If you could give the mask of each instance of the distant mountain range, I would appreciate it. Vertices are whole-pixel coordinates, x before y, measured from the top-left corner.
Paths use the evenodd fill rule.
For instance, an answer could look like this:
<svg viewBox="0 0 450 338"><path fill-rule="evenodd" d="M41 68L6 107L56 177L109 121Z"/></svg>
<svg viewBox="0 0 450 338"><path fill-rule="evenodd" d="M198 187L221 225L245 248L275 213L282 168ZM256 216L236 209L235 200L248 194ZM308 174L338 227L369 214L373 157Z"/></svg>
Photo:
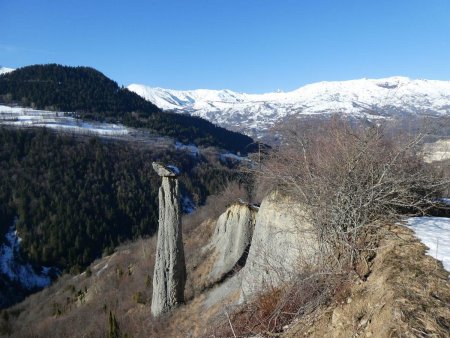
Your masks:
<svg viewBox="0 0 450 338"><path fill-rule="evenodd" d="M379 79L362 79L345 81L321 82L310 84L289 92L277 92L261 94L251 94L235 92L230 90L215 90L201 89L184 91L150 87L139 84L132 84L127 87L129 91L133 92L155 105L148 107L142 102L124 92L114 83L113 90L106 91L107 100L90 100L104 107L107 103L114 109L107 109L108 116L117 106L122 113L124 105L134 111L139 110L149 112L154 116L163 116L155 113L160 108L165 111L171 111L183 114L178 118L164 114L164 119L158 118L157 123L146 123L157 127L161 133L176 137L174 130L184 130L187 124L194 124L202 134L193 136L187 129L183 134L183 141L207 140L211 134L222 140L212 142L238 150L243 145L250 143L251 139L241 139L240 135L233 135L232 139L236 138L240 140L231 146L229 134L224 130L212 130L210 125L206 125L200 120L187 121L188 115L202 118L222 127L257 137L264 136L272 126L294 117L340 114L353 118L373 120L412 115L417 116L437 116L450 115L450 81L424 80L397 76ZM79 67L75 70L65 67L64 71L80 72L82 71L95 72L91 69ZM23 98L24 82L18 84L17 97ZM10 73L15 69L0 67L0 75ZM116 104L116 97L120 93L125 99ZM59 85L57 98L65 98L69 95L61 95ZM48 77L33 73L34 78ZM101 72L94 75L103 81ZM47 65L39 67L51 68L56 65ZM127 126L136 122L124 121ZM38 99L42 98L41 92L37 91ZM177 128L167 128L177 123ZM50 96L50 102L54 103L55 99ZM45 96L49 96L47 87ZM100 112L98 107L95 112Z"/></svg>
<svg viewBox="0 0 450 338"><path fill-rule="evenodd" d="M277 92L262 94L250 94L234 92L230 90L208 90L204 89L184 91L150 87L138 84L129 84L128 89L136 93L162 109L185 113L204 118L218 125L254 136L260 136L272 126L277 123L291 117L329 114L344 114L351 117L368 119L372 120L408 114L434 116L446 115L450 113L450 81L422 80L417 80L404 77L390 77L379 79L364 79L335 82L321 82L307 85L290 92Z"/></svg>

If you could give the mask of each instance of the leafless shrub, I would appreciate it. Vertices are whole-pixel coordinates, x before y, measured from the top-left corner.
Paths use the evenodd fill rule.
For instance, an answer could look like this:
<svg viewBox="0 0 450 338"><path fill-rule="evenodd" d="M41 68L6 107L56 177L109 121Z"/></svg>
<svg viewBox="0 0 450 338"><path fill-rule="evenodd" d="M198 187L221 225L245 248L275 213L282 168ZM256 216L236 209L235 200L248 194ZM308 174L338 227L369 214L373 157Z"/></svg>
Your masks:
<svg viewBox="0 0 450 338"><path fill-rule="evenodd" d="M238 337L263 336L271 336L284 330L285 326L290 324L294 318L311 313L317 308L326 304L333 300L338 301L348 297L350 281L348 273L333 274L318 267L313 270L300 273L292 280L280 287L271 288L260 294L250 302L245 303L240 309L227 316L228 312L222 317L214 330L208 333L208 336L225 337L230 337L234 335Z"/></svg>
<svg viewBox="0 0 450 338"><path fill-rule="evenodd" d="M436 199L449 182L421 159L421 149L422 133L413 137L385 132L385 127L361 125L335 118L327 121L320 120L305 122L301 128L292 124L284 130L282 145L264 157L261 167L254 171L260 176L257 185L265 185L267 190L274 189L288 196L306 211L304 215L313 228L322 250L319 262L314 266L291 273L290 281L277 288L269 288L223 321L214 334L218 336L269 336L280 331L296 317L308 314L332 301L341 302L347 298L355 276L364 277L368 270L367 261L373 258L373 250L378 245L377 230L383 225L397 221L403 215L424 214L436 205Z"/></svg>
<svg viewBox="0 0 450 338"><path fill-rule="evenodd" d="M367 249L370 242L370 236L380 225L398 220L401 214L425 214L435 203L437 195L448 183L443 180L428 166L420 159L418 146L423 135L413 137L386 137L383 127L354 125L340 119L336 118L328 121L316 122L301 129L286 128L284 132L284 141L282 146L268 155L260 172L260 177L271 182L273 187L292 196L308 210L310 221L314 226L319 239L334 257L347 257L349 263L353 264L361 249Z"/></svg>

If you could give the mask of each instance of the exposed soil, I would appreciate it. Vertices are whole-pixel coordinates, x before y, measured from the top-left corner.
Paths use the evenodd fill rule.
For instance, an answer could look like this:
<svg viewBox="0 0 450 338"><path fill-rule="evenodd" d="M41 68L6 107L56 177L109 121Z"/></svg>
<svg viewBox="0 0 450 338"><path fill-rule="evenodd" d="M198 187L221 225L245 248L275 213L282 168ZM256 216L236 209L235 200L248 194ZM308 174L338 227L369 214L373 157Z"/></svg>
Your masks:
<svg viewBox="0 0 450 338"><path fill-rule="evenodd" d="M8 310L9 320L0 319L2 334L8 333L15 337L99 337L108 333L108 314L111 310L116 316L122 333L137 337L194 337L207 336L218 316L225 318L232 313L240 292L239 283L234 284L233 277L220 285L207 286L207 277L210 267L209 255L201 250L212 233L214 222L209 221L194 229L185 239L185 247L189 262L188 269L190 277L187 293L187 303L174 310L171 314L155 319L150 316L151 274L153 265L154 240L145 240L128 245L114 254L91 265L90 275L67 276L51 287L30 297L24 302ZM385 229L380 245L373 259L361 269L360 277L355 277L352 282L331 305L316 310L307 316L295 320L281 333L275 335L286 338L308 337L450 337L450 290L449 273L444 270L441 263L425 254L426 249L408 228L396 225Z"/></svg>
<svg viewBox="0 0 450 338"><path fill-rule="evenodd" d="M291 324L283 336L287 338L304 337L450 337L450 288L449 273L443 269L442 264L431 257L425 254L426 248L413 234L411 230L403 226L396 225L386 229L375 257L369 264L369 273L366 280L360 279L355 280L348 297L340 302L334 302L331 306L317 310L306 318L302 318Z"/></svg>

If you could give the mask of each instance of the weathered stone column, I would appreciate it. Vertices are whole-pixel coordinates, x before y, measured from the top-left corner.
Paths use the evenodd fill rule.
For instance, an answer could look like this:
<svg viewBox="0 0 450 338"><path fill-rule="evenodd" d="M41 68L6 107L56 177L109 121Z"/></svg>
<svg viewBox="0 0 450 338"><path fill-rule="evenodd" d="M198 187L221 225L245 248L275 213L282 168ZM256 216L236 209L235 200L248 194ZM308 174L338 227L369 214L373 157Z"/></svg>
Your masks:
<svg viewBox="0 0 450 338"><path fill-rule="evenodd" d="M173 167L169 167L153 162L153 168L162 178L162 184L159 190L159 224L157 248L153 280L153 291L151 309L152 315L156 317L161 314L169 311L178 304L184 302L184 290L186 279L186 270L182 238L180 208L179 183L177 178L178 170Z"/></svg>

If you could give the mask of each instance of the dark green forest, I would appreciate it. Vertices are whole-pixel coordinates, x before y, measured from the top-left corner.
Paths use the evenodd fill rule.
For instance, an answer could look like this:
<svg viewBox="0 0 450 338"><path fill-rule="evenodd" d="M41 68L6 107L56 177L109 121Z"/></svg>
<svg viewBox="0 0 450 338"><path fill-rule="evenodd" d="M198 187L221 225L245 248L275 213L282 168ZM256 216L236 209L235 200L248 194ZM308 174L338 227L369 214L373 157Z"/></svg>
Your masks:
<svg viewBox="0 0 450 338"><path fill-rule="evenodd" d="M132 127L149 129L156 134L173 137L184 143L193 143L203 146L215 146L229 150L245 152L250 150L246 147L254 141L250 137L219 127L203 119L186 115L164 112L151 103L125 88L121 87L115 82L93 68L85 67L72 67L53 64L28 66L0 76L0 102L47 110L70 112L81 118L100 121L119 123Z"/></svg>
<svg viewBox="0 0 450 338"><path fill-rule="evenodd" d="M24 254L32 261L41 265L50 265L76 272L104 253L111 253L114 247L120 243L142 236L151 235L157 230L158 214L157 196L160 180L151 167L152 161L156 160L174 164L184 169L180 179L183 192L201 203L210 194L217 192L234 173L218 162L194 158L183 152L177 152L166 149L158 150L136 148L130 142L114 143L95 138L77 138L59 135L44 129L29 131L0 128L0 229L3 234L17 216L17 230L23 240L21 246Z"/></svg>

